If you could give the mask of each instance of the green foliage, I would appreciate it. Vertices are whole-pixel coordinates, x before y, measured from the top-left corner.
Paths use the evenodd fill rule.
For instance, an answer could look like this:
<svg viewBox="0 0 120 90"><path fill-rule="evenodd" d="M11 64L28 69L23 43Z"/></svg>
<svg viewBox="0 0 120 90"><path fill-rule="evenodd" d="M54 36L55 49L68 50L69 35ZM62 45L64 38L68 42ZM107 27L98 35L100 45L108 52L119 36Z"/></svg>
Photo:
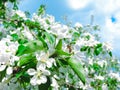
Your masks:
<svg viewBox="0 0 120 90"><path fill-rule="evenodd" d="M46 23L50 25L50 22L47 18Z"/></svg>
<svg viewBox="0 0 120 90"><path fill-rule="evenodd" d="M24 24L28 26L30 30L32 29L36 29L40 30L40 24L37 22L32 21L28 19L24 22L26 23Z"/></svg>
<svg viewBox="0 0 120 90"><path fill-rule="evenodd" d="M42 42L37 40L36 41L32 41L26 44L27 45L21 45L23 44L19 45L16 55L19 56L24 55L22 54L27 54L32 53L36 51L41 50L44 48Z"/></svg>
<svg viewBox="0 0 120 90"><path fill-rule="evenodd" d="M74 41L76 41L80 36L81 35L77 32L74 32L72 36Z"/></svg>
<svg viewBox="0 0 120 90"><path fill-rule="evenodd" d="M68 59L67 63L68 61L68 63L74 71L78 76L83 83L84 85L86 81L85 78L84 70L82 65L76 61L72 59Z"/></svg>
<svg viewBox="0 0 120 90"><path fill-rule="evenodd" d="M20 67L31 63L36 63L36 59L34 55L30 54L25 55L21 56L20 60L19 61L19 65Z"/></svg>
<svg viewBox="0 0 120 90"><path fill-rule="evenodd" d="M17 34L13 34L11 35L13 39L11 40L15 41L18 41L19 38Z"/></svg>
<svg viewBox="0 0 120 90"><path fill-rule="evenodd" d="M13 10L14 8L14 10L18 10L18 7L16 2L14 2Z"/></svg>
<svg viewBox="0 0 120 90"><path fill-rule="evenodd" d="M17 1L15 0L0 0L0 19L6 19L6 15L5 17L6 13L6 11L7 9L5 5L7 1L8 3L8 1L11 2L13 4L13 8L14 10L18 10Z"/></svg>
<svg viewBox="0 0 120 90"><path fill-rule="evenodd" d="M14 2L16 2L16 0L8 0L13 3Z"/></svg>
<svg viewBox="0 0 120 90"><path fill-rule="evenodd" d="M24 22L23 18L16 14L12 16L11 19L12 20L5 20L3 23L3 24L5 28L12 27L17 28L22 27L22 23Z"/></svg>
<svg viewBox="0 0 120 90"><path fill-rule="evenodd" d="M72 55L62 50L56 50L55 53L60 56L62 55L67 56L68 56Z"/></svg>
<svg viewBox="0 0 120 90"><path fill-rule="evenodd" d="M47 39L50 43L51 44L53 44L54 46L55 42L55 36L54 36L50 33L44 32L45 35Z"/></svg>
<svg viewBox="0 0 120 90"><path fill-rule="evenodd" d="M24 12L27 18L30 18L30 12L26 11Z"/></svg>
<svg viewBox="0 0 120 90"><path fill-rule="evenodd" d="M18 42L20 45L27 43L28 43L28 40L24 38L20 38L19 37Z"/></svg>
<svg viewBox="0 0 120 90"><path fill-rule="evenodd" d="M93 68L97 73L100 72L101 68L101 66L96 63L94 63L93 66Z"/></svg>
<svg viewBox="0 0 120 90"><path fill-rule="evenodd" d="M27 49L26 46L25 46L21 44L21 46L20 44L16 53L17 56L19 56L23 54L24 54L25 50Z"/></svg>
<svg viewBox="0 0 120 90"><path fill-rule="evenodd" d="M48 46L44 39L45 38L39 37L39 39L42 43L45 50L47 48L48 50Z"/></svg>
<svg viewBox="0 0 120 90"><path fill-rule="evenodd" d="M6 70L5 70L1 72L0 73L0 82L1 82L3 78L4 78L6 74Z"/></svg>
<svg viewBox="0 0 120 90"><path fill-rule="evenodd" d="M95 88L97 90L102 90L102 87L103 81L102 81L98 79L96 79L96 80L91 82L91 86Z"/></svg>
<svg viewBox="0 0 120 90"><path fill-rule="evenodd" d="M102 44L97 44L94 48L94 54L97 56L103 51Z"/></svg>
<svg viewBox="0 0 120 90"><path fill-rule="evenodd" d="M117 90L116 85L117 87L117 80L114 78L112 78L108 77L106 81L108 88L108 90Z"/></svg>
<svg viewBox="0 0 120 90"><path fill-rule="evenodd" d="M55 49L60 50L62 49L62 39L60 39L58 43L59 44L57 44Z"/></svg>
<svg viewBox="0 0 120 90"><path fill-rule="evenodd" d="M85 51L90 47L86 46L82 46L80 50L81 51Z"/></svg>
<svg viewBox="0 0 120 90"><path fill-rule="evenodd" d="M109 54L112 58L112 52L110 50Z"/></svg>
<svg viewBox="0 0 120 90"><path fill-rule="evenodd" d="M41 5L39 9L38 10L38 15L42 15L45 14L45 5Z"/></svg>

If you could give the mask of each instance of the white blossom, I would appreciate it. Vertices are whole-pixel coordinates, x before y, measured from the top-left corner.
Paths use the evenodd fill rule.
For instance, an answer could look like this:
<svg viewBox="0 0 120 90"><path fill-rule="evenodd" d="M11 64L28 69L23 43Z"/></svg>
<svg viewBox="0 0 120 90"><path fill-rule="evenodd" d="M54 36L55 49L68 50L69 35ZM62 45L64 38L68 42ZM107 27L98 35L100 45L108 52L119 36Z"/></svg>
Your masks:
<svg viewBox="0 0 120 90"><path fill-rule="evenodd" d="M111 71L110 71L109 75L111 78L115 78L116 79L120 82L120 74L119 73L115 73Z"/></svg>
<svg viewBox="0 0 120 90"><path fill-rule="evenodd" d="M104 48L109 51L112 51L113 49L112 45L108 42L104 43L103 44Z"/></svg>
<svg viewBox="0 0 120 90"><path fill-rule="evenodd" d="M78 22L76 22L74 26L78 28L81 27L83 27L83 25Z"/></svg>
<svg viewBox="0 0 120 90"><path fill-rule="evenodd" d="M9 76L10 73L11 75L13 71L12 66L13 64L14 66L14 61L17 61L19 58L16 56L15 55L16 51L18 47L18 43L16 42L12 42L10 41L11 37L9 36L6 37L8 38L3 38L0 42L0 71L6 70L5 69L7 66L6 72Z"/></svg>
<svg viewBox="0 0 120 90"><path fill-rule="evenodd" d="M99 75L100 76L95 75L95 79L104 80L104 77Z"/></svg>
<svg viewBox="0 0 120 90"><path fill-rule="evenodd" d="M21 17L25 19L26 19L26 17L25 13L19 10L16 10L15 13Z"/></svg>
<svg viewBox="0 0 120 90"><path fill-rule="evenodd" d="M24 30L22 32L25 37L30 40L34 40L34 38L32 34L32 30L30 33L30 29L29 31L28 27L24 26Z"/></svg>
<svg viewBox="0 0 120 90"><path fill-rule="evenodd" d="M101 60L97 61L98 65L100 65L102 68L104 65L107 66L107 61L105 60Z"/></svg>
<svg viewBox="0 0 120 90"><path fill-rule="evenodd" d="M56 61L52 58L49 58L49 53L41 52L37 52L36 55L36 57L38 61L39 65L46 66L44 67L48 66L46 67L51 68L53 64L56 65L55 62Z"/></svg>
<svg viewBox="0 0 120 90"><path fill-rule="evenodd" d="M59 86L55 78L52 77L52 82L51 86L53 87L53 90L60 90L58 89L59 87Z"/></svg>
<svg viewBox="0 0 120 90"><path fill-rule="evenodd" d="M46 67L42 67L39 65L37 65L36 69L37 67L37 70L30 68L32 69L28 69L27 73L32 76L33 76L30 81L31 84L34 85L38 85L43 84L47 82L47 77L45 77L50 75L50 72L49 71L44 68Z"/></svg>
<svg viewBox="0 0 120 90"><path fill-rule="evenodd" d="M8 67L6 71L7 74L9 75L13 73L13 67Z"/></svg>
<svg viewBox="0 0 120 90"><path fill-rule="evenodd" d="M103 90L108 90L108 88L106 84L103 84L102 87Z"/></svg>

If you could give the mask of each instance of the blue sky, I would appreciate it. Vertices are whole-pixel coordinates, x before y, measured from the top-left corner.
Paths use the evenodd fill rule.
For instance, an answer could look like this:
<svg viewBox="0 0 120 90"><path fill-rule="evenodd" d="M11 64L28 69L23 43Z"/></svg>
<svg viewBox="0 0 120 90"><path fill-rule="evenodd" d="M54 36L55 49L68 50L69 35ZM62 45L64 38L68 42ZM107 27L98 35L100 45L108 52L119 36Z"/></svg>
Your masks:
<svg viewBox="0 0 120 90"><path fill-rule="evenodd" d="M94 24L96 24L100 25L101 29L100 35L101 35L103 41L109 41L112 45L114 49L113 48L113 53L118 56L120 56L120 0L22 0L24 1L20 2L19 8L24 11L29 11L32 15L32 13L36 12L40 5L41 4L45 4L46 6L46 13L52 15L56 18L56 21L58 21L62 23L64 23L63 18L63 16L67 16L69 21L72 21L72 24L75 24L75 22L78 22L84 25L89 24L90 24L90 21L91 15L94 15Z"/></svg>

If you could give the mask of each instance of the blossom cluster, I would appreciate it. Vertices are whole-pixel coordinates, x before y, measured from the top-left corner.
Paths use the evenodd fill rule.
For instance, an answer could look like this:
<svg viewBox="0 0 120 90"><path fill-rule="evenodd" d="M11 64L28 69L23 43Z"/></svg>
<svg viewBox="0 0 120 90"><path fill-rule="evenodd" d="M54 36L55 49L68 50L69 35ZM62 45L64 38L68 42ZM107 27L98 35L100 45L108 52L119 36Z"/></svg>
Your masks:
<svg viewBox="0 0 120 90"><path fill-rule="evenodd" d="M119 60L115 58L112 54L112 48L109 43L106 43L98 41L93 33L90 33L98 26L91 26L89 25L83 26L79 23L77 23L73 26L64 25L58 22L56 22L54 17L50 15L35 13L33 14L32 18L28 18L25 13L19 10L7 10L6 13L6 17L0 26L0 31L1 35L0 40L0 90L46 90L50 89L51 90L70 90L68 89L75 90L79 89L86 90L115 90L120 89L120 73L119 75L120 67L119 68L120 63ZM42 10L41 8L38 10Z"/></svg>

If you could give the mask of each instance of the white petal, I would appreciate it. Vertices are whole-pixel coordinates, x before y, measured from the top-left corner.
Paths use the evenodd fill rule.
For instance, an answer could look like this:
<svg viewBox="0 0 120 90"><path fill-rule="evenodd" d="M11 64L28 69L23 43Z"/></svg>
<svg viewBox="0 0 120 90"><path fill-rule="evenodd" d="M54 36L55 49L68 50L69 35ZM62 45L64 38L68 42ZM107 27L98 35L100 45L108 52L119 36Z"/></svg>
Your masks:
<svg viewBox="0 0 120 90"><path fill-rule="evenodd" d="M0 71L3 71L6 67L6 65L1 65L0 67Z"/></svg>
<svg viewBox="0 0 120 90"><path fill-rule="evenodd" d="M40 79L41 79L41 83L46 83L47 81L47 80L46 76L41 76Z"/></svg>
<svg viewBox="0 0 120 90"><path fill-rule="evenodd" d="M41 59L39 54L37 52L36 54L36 59L39 61Z"/></svg>
<svg viewBox="0 0 120 90"><path fill-rule="evenodd" d="M38 62L37 65L37 70L42 70L46 68L46 64L44 63Z"/></svg>
<svg viewBox="0 0 120 90"><path fill-rule="evenodd" d="M30 75L35 75L36 73L37 72L33 69L30 69L26 72Z"/></svg>
<svg viewBox="0 0 120 90"><path fill-rule="evenodd" d="M52 67L52 62L48 61L47 62L46 61L47 65L48 68Z"/></svg>
<svg viewBox="0 0 120 90"><path fill-rule="evenodd" d="M41 79L37 79L37 81L36 81L39 86L42 82Z"/></svg>
<svg viewBox="0 0 120 90"><path fill-rule="evenodd" d="M50 71L46 70L42 70L43 74L47 76L50 75Z"/></svg>
<svg viewBox="0 0 120 90"><path fill-rule="evenodd" d="M13 70L13 68L12 67L8 67L6 71L6 72L8 75L12 74Z"/></svg>
<svg viewBox="0 0 120 90"><path fill-rule="evenodd" d="M57 89L58 90L59 85L58 84L56 80L54 80L56 79L52 77L52 82L51 86Z"/></svg>
<svg viewBox="0 0 120 90"><path fill-rule="evenodd" d="M33 85L37 85L37 81L36 83L37 80L37 77L35 76L33 76L30 81L31 84Z"/></svg>

